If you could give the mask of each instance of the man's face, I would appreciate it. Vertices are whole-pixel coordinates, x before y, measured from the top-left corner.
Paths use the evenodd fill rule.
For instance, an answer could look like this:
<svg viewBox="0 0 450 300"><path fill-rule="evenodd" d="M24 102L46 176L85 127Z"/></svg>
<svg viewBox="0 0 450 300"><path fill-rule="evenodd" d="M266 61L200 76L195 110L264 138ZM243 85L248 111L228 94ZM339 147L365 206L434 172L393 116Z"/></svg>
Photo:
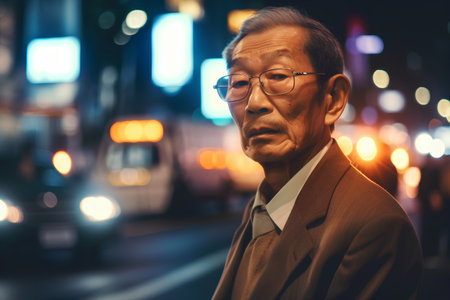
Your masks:
<svg viewBox="0 0 450 300"><path fill-rule="evenodd" d="M263 164L295 159L301 156L306 157L313 153L318 146L322 147L324 141L328 141L330 136L329 126L324 124L325 110L317 81L316 75L295 76L295 87L290 93L276 96L269 96L264 93L259 84L258 79L252 79L251 90L246 98L241 101L229 103L229 107L240 132L243 150L249 157ZM297 72L321 72L321 70L314 70L307 54L303 51L305 43L308 39L308 34L305 29L293 26L278 26L269 30L249 35L242 39L236 46L233 52L230 74L246 74L250 76L258 75L263 71L274 68L290 68Z"/></svg>

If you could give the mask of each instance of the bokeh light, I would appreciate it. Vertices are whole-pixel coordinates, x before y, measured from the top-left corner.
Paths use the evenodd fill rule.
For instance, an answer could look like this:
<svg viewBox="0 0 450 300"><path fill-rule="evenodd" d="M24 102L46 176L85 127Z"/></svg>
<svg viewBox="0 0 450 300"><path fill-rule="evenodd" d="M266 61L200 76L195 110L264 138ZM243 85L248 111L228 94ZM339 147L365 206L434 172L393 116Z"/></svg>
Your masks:
<svg viewBox="0 0 450 300"><path fill-rule="evenodd" d="M217 79L227 74L226 61L222 58L211 58L203 61L201 65L201 112L206 118L213 119L231 119L230 111L226 102L221 100L217 92L213 87L216 83Z"/></svg>
<svg viewBox="0 0 450 300"><path fill-rule="evenodd" d="M131 120L127 121L120 121L113 124L110 129L110 136L113 141L117 143L122 143L129 142L127 143L148 142L157 142L161 140L164 134L164 130L163 126L159 121L155 120Z"/></svg>
<svg viewBox="0 0 450 300"><path fill-rule="evenodd" d="M209 170L214 169L225 169L227 166L227 154L224 150L216 149L210 149L206 148L208 149L201 149L198 153L198 162L202 168Z"/></svg>
<svg viewBox="0 0 450 300"><path fill-rule="evenodd" d="M59 172L64 175L67 175L70 171L72 167L72 161L70 156L67 152L63 151L59 151L54 154L52 161L54 166L57 170Z"/></svg>
<svg viewBox="0 0 450 300"><path fill-rule="evenodd" d="M386 124L381 127L379 131L379 135L380 137L386 144L398 146L406 145L409 143L410 139L408 132L408 131L405 125L401 123L395 123L393 124Z"/></svg>
<svg viewBox="0 0 450 300"><path fill-rule="evenodd" d="M45 207L50 208L52 208L56 206L58 202L58 200L55 194L51 192L47 192L43 194L42 201Z"/></svg>
<svg viewBox="0 0 450 300"><path fill-rule="evenodd" d="M123 22L122 25L122 30L123 34L128 35L126 36L131 36L136 34L139 30L138 28L131 28L127 26L126 22Z"/></svg>
<svg viewBox="0 0 450 300"><path fill-rule="evenodd" d="M406 185L410 186L411 187L416 187L419 185L421 178L421 172L419 168L417 167L410 167L406 169L403 175L403 179Z"/></svg>
<svg viewBox="0 0 450 300"><path fill-rule="evenodd" d="M421 105L426 105L430 102L431 96L431 94L429 90L425 87L420 87L416 89L415 94L415 98L418 104L419 103Z"/></svg>
<svg viewBox="0 0 450 300"><path fill-rule="evenodd" d="M384 44L382 40L379 36L373 35L361 35L357 37L356 38L356 48L360 53L367 54L378 54L382 52L384 48Z"/></svg>
<svg viewBox="0 0 450 300"><path fill-rule="evenodd" d="M260 165L248 157L241 151L233 151L228 153L226 161L227 167L234 175L239 174L247 175L251 174L254 176L261 175L262 169Z"/></svg>
<svg viewBox="0 0 450 300"><path fill-rule="evenodd" d="M415 150L416 148L417 152L423 155L425 155L429 153L430 151L430 146L433 140L433 139L430 134L426 133L421 133L415 138L414 142Z"/></svg>
<svg viewBox="0 0 450 300"><path fill-rule="evenodd" d="M377 110L373 107L369 106L367 106L363 108L361 112L361 117L363 122L368 125L375 125L378 119L378 114Z"/></svg>
<svg viewBox="0 0 450 300"><path fill-rule="evenodd" d="M22 211L19 207L15 206L11 206L9 207L8 216L8 221L12 223L21 223L23 220L23 215Z"/></svg>
<svg viewBox="0 0 450 300"><path fill-rule="evenodd" d="M350 137L346 136L341 136L336 139L339 146L342 151L346 156L350 155L353 150L353 143Z"/></svg>
<svg viewBox="0 0 450 300"><path fill-rule="evenodd" d="M162 87L165 92L169 94L174 94L178 92L191 78L193 73L194 64L193 57L193 19L187 15L179 13L169 13L158 16L155 20L152 29L151 38L152 48L151 52L152 56L151 73L153 83L158 86Z"/></svg>
<svg viewBox="0 0 450 300"><path fill-rule="evenodd" d="M0 45L0 75L5 75L9 73L13 64L13 53L9 48L2 45Z"/></svg>
<svg viewBox="0 0 450 300"><path fill-rule="evenodd" d="M445 149L445 154L448 155L450 155L450 126L443 126L435 128L434 133L434 137L444 142L446 150Z"/></svg>
<svg viewBox="0 0 450 300"><path fill-rule="evenodd" d="M378 99L378 103L381 109L386 112L390 113L394 113L399 112L404 109L405 103L405 98L403 94L399 91L395 90L386 90L382 92L381 92Z"/></svg>
<svg viewBox="0 0 450 300"><path fill-rule="evenodd" d="M117 45L122 46L126 44L130 41L130 36L125 34L121 31L115 35L113 39L113 42Z"/></svg>
<svg viewBox="0 0 450 300"><path fill-rule="evenodd" d="M429 154L434 158L438 158L442 157L445 153L445 145L443 141L439 139L433 139L430 145L430 149Z"/></svg>
<svg viewBox="0 0 450 300"><path fill-rule="evenodd" d="M137 168L126 168L117 170L113 170L108 173L108 181L114 186L144 186L148 184L151 180L151 176L150 171L145 168L139 167Z"/></svg>
<svg viewBox="0 0 450 300"><path fill-rule="evenodd" d="M241 26L244 21L250 17L255 13L255 10L252 10L248 9L246 10L232 10L228 15L228 28L231 33L235 33L239 32Z"/></svg>
<svg viewBox="0 0 450 300"><path fill-rule="evenodd" d="M118 205L110 199L106 197L102 196L90 196L82 199L80 203L80 208L87 218L88 218L92 221L101 221L109 219L115 217L120 214L120 209Z"/></svg>
<svg viewBox="0 0 450 300"><path fill-rule="evenodd" d="M116 18L113 12L109 11L104 11L106 12L101 13L98 19L98 24L100 28L106 30L112 28L115 22Z"/></svg>
<svg viewBox="0 0 450 300"><path fill-rule="evenodd" d="M372 160L376 157L377 151L377 149L375 141L370 137L361 137L363 138L359 139L356 145L356 149L358 153L358 154L363 160L368 161Z"/></svg>
<svg viewBox="0 0 450 300"><path fill-rule="evenodd" d="M392 152L391 156L391 160L394 165L397 169L401 171L405 169L409 166L409 155L407 151L403 148L397 148Z"/></svg>
<svg viewBox="0 0 450 300"><path fill-rule="evenodd" d="M129 12L125 20L125 22L128 28L133 29L138 29L144 26L147 21L147 14L142 10L134 10L130 12Z"/></svg>
<svg viewBox="0 0 450 300"><path fill-rule="evenodd" d="M190 16L193 20L197 20L201 19L204 15L204 10L201 4L198 0L184 0L179 3L179 5L178 9L180 13L186 14Z"/></svg>
<svg viewBox="0 0 450 300"><path fill-rule="evenodd" d="M437 105L437 110L440 116L446 118L450 116L450 101L446 99L440 99Z"/></svg>
<svg viewBox="0 0 450 300"><path fill-rule="evenodd" d="M381 69L374 71L372 78L375 85L379 88L384 88L388 87L389 83L390 80L389 75L385 70L379 70Z"/></svg>
<svg viewBox="0 0 450 300"><path fill-rule="evenodd" d="M0 199L0 221L2 221L6 219L8 215L8 206L4 200Z"/></svg>
<svg viewBox="0 0 450 300"><path fill-rule="evenodd" d="M72 82L78 79L80 72L80 56L81 48L79 38L72 36L64 36L66 37L48 38L40 38L31 40L27 46L26 63L26 78L32 83L47 83L68 82Z"/></svg>

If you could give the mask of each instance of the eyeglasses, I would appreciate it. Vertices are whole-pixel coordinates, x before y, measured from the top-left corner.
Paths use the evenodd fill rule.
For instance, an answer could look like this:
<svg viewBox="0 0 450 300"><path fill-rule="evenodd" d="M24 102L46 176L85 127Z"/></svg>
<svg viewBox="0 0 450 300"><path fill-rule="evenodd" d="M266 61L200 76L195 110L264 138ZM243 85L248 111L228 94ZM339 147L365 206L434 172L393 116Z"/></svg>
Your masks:
<svg viewBox="0 0 450 300"><path fill-rule="evenodd" d="M251 88L251 78L258 78L261 87L265 94L270 96L286 94L290 92L294 89L296 76L305 75L326 75L325 73L313 72L297 72L287 68L277 68L264 71L257 76L250 76L243 74L232 74L221 77L213 88L216 89L221 99L227 102L233 102L241 100L247 97Z"/></svg>

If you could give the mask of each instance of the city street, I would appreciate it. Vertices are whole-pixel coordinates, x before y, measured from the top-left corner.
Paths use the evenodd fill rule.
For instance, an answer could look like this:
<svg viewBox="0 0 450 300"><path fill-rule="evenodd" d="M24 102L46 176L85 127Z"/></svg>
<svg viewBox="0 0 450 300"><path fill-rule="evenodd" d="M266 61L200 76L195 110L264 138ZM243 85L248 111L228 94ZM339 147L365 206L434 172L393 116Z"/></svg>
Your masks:
<svg viewBox="0 0 450 300"><path fill-rule="evenodd" d="M39 262L33 261L9 268L0 280L0 299L10 300L33 299L142 299L210 299L218 281L233 233L238 224L239 216L231 215L184 219L167 219L157 218L138 221L124 225L122 232L123 236L119 241L105 248L101 263L90 264L73 261L70 252L56 252L43 257Z"/></svg>
<svg viewBox="0 0 450 300"><path fill-rule="evenodd" d="M228 214L178 218L158 217L130 222L123 225L121 238L116 242L106 247L99 262L78 261L73 259L71 252L67 251L48 253L38 260L29 258L20 264L3 271L0 278L0 300L57 299L117 300L148 299L163 300L182 299L210 300L220 276L233 233L239 223L240 212ZM450 299L450 267L448 262L428 260L423 285L419 299Z"/></svg>
<svg viewBox="0 0 450 300"><path fill-rule="evenodd" d="M245 206L258 190L271 218L265 224L275 223L281 236L268 229L265 239L271 245L250 247L248 251L234 255L240 263L232 295L265 295L243 300L274 300L281 289L292 290L294 300L302 293L316 300L331 299L334 290L342 295L384 294L406 298L405 286L418 290L422 256L424 264L423 280L417 300L450 300L450 1L374 1L370 2L248 0L234 1L170 0L0 0L0 300L211 300L220 279L235 230L239 227ZM346 159L367 178L380 186L376 188L347 167ZM411 225L392 202L397 201L411 221ZM270 298L262 287L279 287ZM251 218L254 232L260 226ZM391 194L396 200L390 199L381 189ZM370 281L370 289L361 286Z"/></svg>

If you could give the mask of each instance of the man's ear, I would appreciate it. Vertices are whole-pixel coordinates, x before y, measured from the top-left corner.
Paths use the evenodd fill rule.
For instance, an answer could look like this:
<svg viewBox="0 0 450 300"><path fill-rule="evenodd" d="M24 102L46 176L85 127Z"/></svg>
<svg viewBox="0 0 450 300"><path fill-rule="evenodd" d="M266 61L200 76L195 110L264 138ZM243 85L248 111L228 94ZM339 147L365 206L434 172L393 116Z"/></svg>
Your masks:
<svg viewBox="0 0 450 300"><path fill-rule="evenodd" d="M332 125L337 121L344 110L346 104L351 90L349 79L345 75L341 74L336 74L329 79L325 85L325 96L324 94L326 105L325 117L324 121L326 125Z"/></svg>

